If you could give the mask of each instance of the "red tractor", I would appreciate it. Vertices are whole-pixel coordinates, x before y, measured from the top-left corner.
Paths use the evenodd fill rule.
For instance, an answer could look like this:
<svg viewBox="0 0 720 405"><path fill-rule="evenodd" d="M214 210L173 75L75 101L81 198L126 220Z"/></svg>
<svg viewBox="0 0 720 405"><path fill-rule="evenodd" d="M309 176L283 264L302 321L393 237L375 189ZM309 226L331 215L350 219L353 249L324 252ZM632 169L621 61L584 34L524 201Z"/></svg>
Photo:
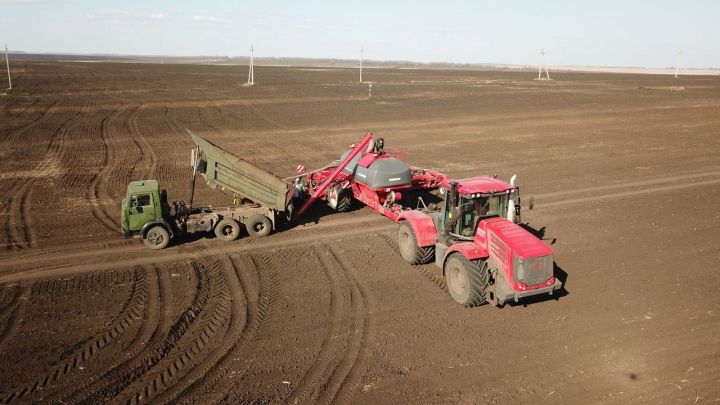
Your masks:
<svg viewBox="0 0 720 405"><path fill-rule="evenodd" d="M449 293L456 302L467 307L476 306L486 302L500 306L509 301L517 301L521 298L542 294L552 294L561 287L561 282L554 277L553 250L533 235L518 225L520 218L519 189L514 186L514 176L509 184L492 177L479 176L455 181L445 180L438 191L444 200L438 204L432 204L425 209L405 211L399 216L398 243L401 256L410 264L421 264L429 262L434 257L436 265L442 270Z"/></svg>
<svg viewBox="0 0 720 405"><path fill-rule="evenodd" d="M517 301L521 298L541 294L552 294L561 287L561 282L554 277L554 262L551 248L519 225L520 219L519 189L514 186L514 176L508 184L493 177L481 176L455 181L436 171L409 166L405 161L405 154L385 151L383 138L373 139L371 134L367 134L362 140L338 160L323 168L295 176L298 195L309 197L298 213L304 213L316 199L324 200L336 211L346 211L354 199L400 224L398 231L398 242L400 253L404 260L413 265L428 263L434 259L444 276L450 294L455 301L467 307L477 306L486 302L500 306L509 301ZM414 200L409 195L436 191L440 202L426 205L422 198L417 198L418 208L414 210L401 206L402 202Z"/></svg>

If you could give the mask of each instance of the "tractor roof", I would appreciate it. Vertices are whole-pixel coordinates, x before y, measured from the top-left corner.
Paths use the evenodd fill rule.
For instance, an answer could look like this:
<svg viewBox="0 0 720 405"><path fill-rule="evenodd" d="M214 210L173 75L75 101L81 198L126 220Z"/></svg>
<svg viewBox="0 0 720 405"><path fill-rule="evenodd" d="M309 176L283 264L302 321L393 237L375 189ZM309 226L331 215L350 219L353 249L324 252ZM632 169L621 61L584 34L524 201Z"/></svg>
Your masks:
<svg viewBox="0 0 720 405"><path fill-rule="evenodd" d="M460 194L491 193L502 192L513 189L514 187L507 183L494 177L486 176L478 176L469 178L456 180L458 184L457 189ZM450 180L445 180L442 185L443 187L450 188Z"/></svg>
<svg viewBox="0 0 720 405"><path fill-rule="evenodd" d="M129 183L128 188L128 193L150 192L157 191L159 187L159 184L157 180L140 180L134 181Z"/></svg>

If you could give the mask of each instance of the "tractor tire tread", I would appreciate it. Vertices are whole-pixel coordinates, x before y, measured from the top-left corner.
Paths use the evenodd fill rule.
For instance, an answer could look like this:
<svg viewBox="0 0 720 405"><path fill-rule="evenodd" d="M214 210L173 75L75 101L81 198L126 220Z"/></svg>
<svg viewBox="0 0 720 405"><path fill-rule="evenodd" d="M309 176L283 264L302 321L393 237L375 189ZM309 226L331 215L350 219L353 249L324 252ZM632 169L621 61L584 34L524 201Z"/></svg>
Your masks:
<svg viewBox="0 0 720 405"><path fill-rule="evenodd" d="M456 253L452 256L458 258L466 270L470 285L470 289L468 299L463 305L465 307L477 307L487 302L488 273L484 262L480 266L469 260L464 255Z"/></svg>

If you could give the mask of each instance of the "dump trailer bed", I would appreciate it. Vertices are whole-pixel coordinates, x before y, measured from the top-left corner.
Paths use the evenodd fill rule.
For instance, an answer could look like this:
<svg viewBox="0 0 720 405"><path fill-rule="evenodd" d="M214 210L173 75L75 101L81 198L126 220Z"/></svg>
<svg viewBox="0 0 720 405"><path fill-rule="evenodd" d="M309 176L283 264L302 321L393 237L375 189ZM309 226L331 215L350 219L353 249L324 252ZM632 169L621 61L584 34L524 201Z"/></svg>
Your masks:
<svg viewBox="0 0 720 405"><path fill-rule="evenodd" d="M209 187L232 194L238 200L249 200L254 203L279 212L287 211L291 202L294 190L294 186L271 173L254 165L238 156L225 150L187 129L186 130L197 146L193 153L193 167L197 167L197 171L203 176Z"/></svg>

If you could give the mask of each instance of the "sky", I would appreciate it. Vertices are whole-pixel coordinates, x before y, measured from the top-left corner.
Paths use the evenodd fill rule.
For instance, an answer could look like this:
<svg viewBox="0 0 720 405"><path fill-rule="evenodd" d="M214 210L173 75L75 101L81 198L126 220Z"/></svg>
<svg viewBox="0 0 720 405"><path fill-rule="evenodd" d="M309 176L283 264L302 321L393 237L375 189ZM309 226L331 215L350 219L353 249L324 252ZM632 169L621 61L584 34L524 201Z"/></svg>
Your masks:
<svg viewBox="0 0 720 405"><path fill-rule="evenodd" d="M505 0L375 1L268 0L264 1L174 1L0 0L0 41L7 43L10 49L28 52L198 56L202 55L225 56L247 55L252 43L257 57L298 57L356 59L362 46L366 59L432 62L515 64L538 64L540 50L545 49L548 65L663 67L701 68L720 67L720 0L711 0L543 1Z"/></svg>

